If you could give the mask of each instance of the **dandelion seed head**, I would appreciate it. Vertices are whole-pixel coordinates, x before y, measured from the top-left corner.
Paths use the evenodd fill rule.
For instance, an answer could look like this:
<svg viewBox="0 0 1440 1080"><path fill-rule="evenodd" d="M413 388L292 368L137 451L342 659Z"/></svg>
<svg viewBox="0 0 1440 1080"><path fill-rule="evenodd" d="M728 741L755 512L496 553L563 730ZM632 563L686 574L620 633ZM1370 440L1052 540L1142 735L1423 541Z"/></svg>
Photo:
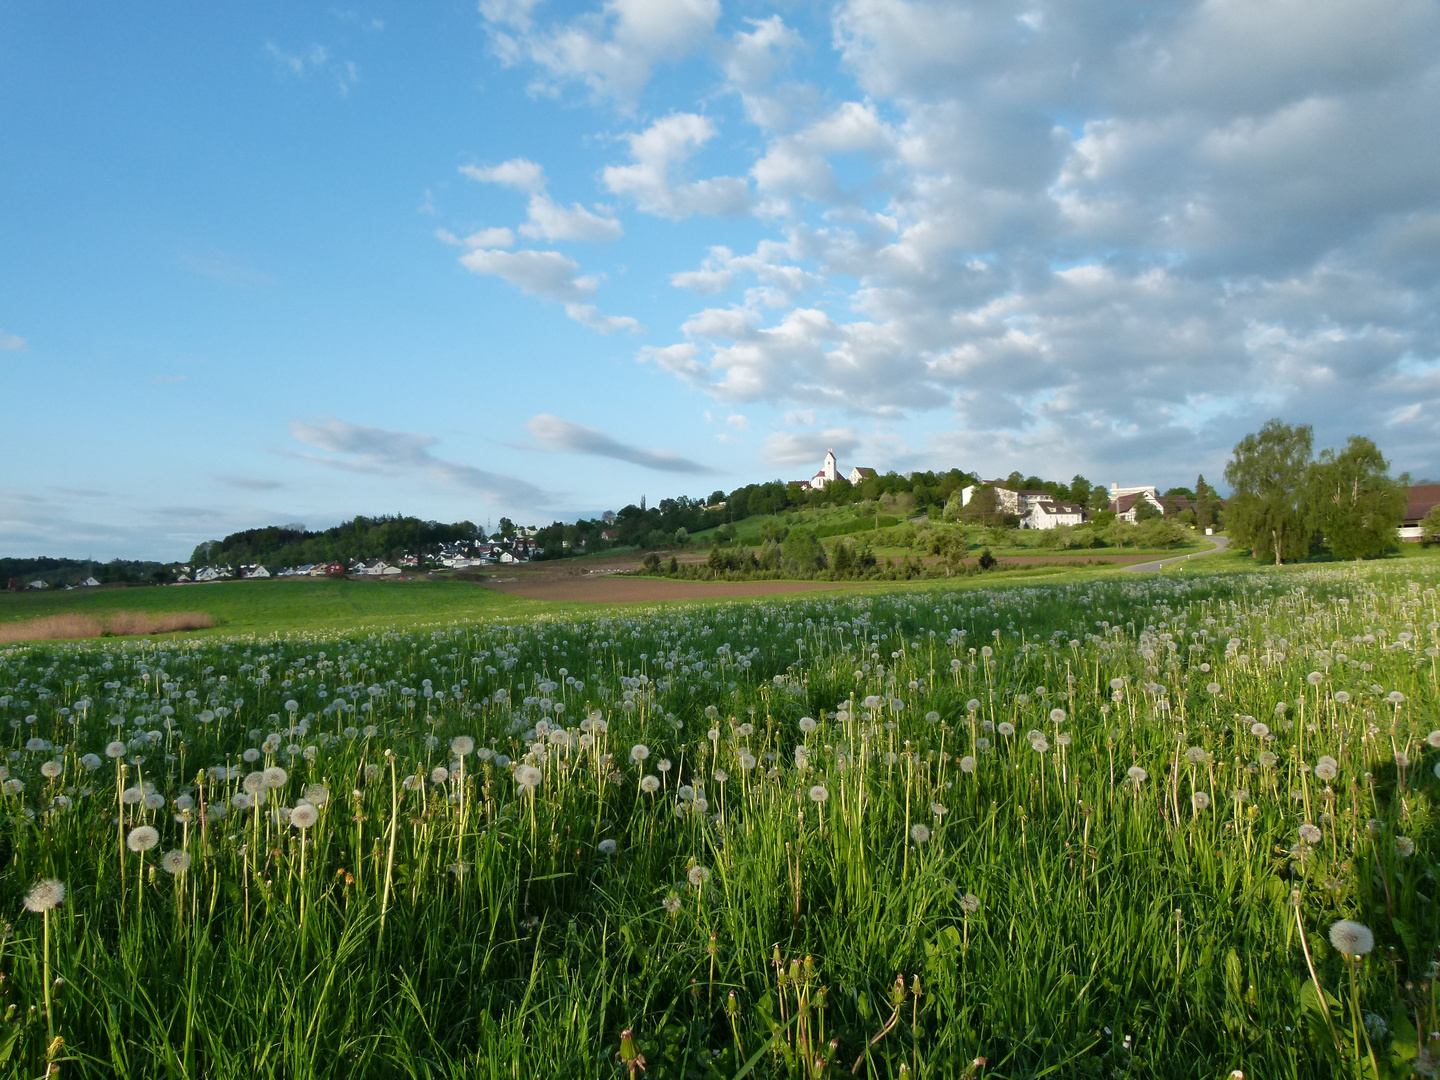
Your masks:
<svg viewBox="0 0 1440 1080"><path fill-rule="evenodd" d="M1137 785L1145 782L1148 777L1146 770L1137 765L1127 768L1127 775L1130 780Z"/></svg>
<svg viewBox="0 0 1440 1080"><path fill-rule="evenodd" d="M1329 932L1330 941L1337 951L1349 957L1363 956L1371 952L1374 946L1374 937L1372 931L1363 924L1349 920L1341 920L1331 925Z"/></svg>
<svg viewBox="0 0 1440 1080"><path fill-rule="evenodd" d="M315 825L319 819L319 812L316 807L308 803L299 803L289 813L289 823L298 829L305 830Z"/></svg>
<svg viewBox="0 0 1440 1080"><path fill-rule="evenodd" d="M972 893L967 892L960 898L960 905L963 911L967 914L974 914L980 909L980 901L978 897Z"/></svg>
<svg viewBox="0 0 1440 1080"><path fill-rule="evenodd" d="M1411 856L1415 853L1416 847L1415 842L1410 838L1406 836L1397 836L1395 839L1395 848L1398 855L1407 858Z"/></svg>
<svg viewBox="0 0 1440 1080"><path fill-rule="evenodd" d="M1211 804L1211 798L1207 791L1196 791L1192 797L1192 804L1197 811L1203 811L1209 808Z"/></svg>
<svg viewBox="0 0 1440 1080"><path fill-rule="evenodd" d="M1328 782L1334 780L1338 775L1338 761L1333 757L1325 755L1318 760L1314 770L1316 778Z"/></svg>
<svg viewBox="0 0 1440 1080"><path fill-rule="evenodd" d="M163 870L172 875L179 875L184 873L191 867L192 859L188 852L177 849L167 852L162 856L160 864Z"/></svg>
<svg viewBox="0 0 1440 1080"><path fill-rule="evenodd" d="M698 889L703 887L710 877L710 871L705 867L697 865L690 868L687 874L687 878L691 885Z"/></svg>
<svg viewBox="0 0 1440 1080"><path fill-rule="evenodd" d="M644 744L635 744L630 751L630 757L633 763L639 764L645 761L650 755L650 749Z"/></svg>
<svg viewBox="0 0 1440 1080"><path fill-rule="evenodd" d="M59 879L45 879L36 883L26 895L23 902L26 909L33 913L41 913L54 909L62 903L66 894L66 886Z"/></svg>
<svg viewBox="0 0 1440 1080"><path fill-rule="evenodd" d="M652 794L660 789L661 783L660 779L653 774L647 774L640 780L640 787L642 791L648 794Z"/></svg>
<svg viewBox="0 0 1440 1080"><path fill-rule="evenodd" d="M617 848L617 842L613 839L608 839L601 840L597 846L598 850L602 855L608 856L615 855Z"/></svg>
<svg viewBox="0 0 1440 1080"><path fill-rule="evenodd" d="M824 785L817 784L810 787L808 795L811 801L818 804L827 801L829 797L828 789Z"/></svg>
<svg viewBox="0 0 1440 1080"><path fill-rule="evenodd" d="M915 823L910 830L910 837L917 845L927 843L931 838L931 831L929 827L921 823Z"/></svg>
<svg viewBox="0 0 1440 1080"><path fill-rule="evenodd" d="M154 827L147 825L142 825L131 830L126 838L126 845L133 852L140 853L153 849L159 842L159 833Z"/></svg>
<svg viewBox="0 0 1440 1080"><path fill-rule="evenodd" d="M1298 833L1300 839L1308 844L1318 844L1321 840L1323 835L1321 829L1313 823L1306 822L1299 826Z"/></svg>
<svg viewBox="0 0 1440 1080"><path fill-rule="evenodd" d="M451 739L449 744L451 753L457 758L463 759L474 751L475 745L473 738L467 735L460 735Z"/></svg>

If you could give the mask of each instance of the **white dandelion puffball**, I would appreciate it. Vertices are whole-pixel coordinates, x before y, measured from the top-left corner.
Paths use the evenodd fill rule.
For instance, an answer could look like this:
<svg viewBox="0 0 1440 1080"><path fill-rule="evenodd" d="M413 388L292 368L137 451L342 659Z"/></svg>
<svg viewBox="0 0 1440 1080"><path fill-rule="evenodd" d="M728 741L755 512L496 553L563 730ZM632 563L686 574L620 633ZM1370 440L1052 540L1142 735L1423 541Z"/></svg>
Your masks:
<svg viewBox="0 0 1440 1080"><path fill-rule="evenodd" d="M1209 808L1211 801L1210 795L1204 791L1196 791L1192 797L1192 801L1193 805L1197 811L1203 811Z"/></svg>
<svg viewBox="0 0 1440 1080"><path fill-rule="evenodd" d="M41 774L48 779L52 779L60 777L63 773L64 769L63 762L52 760L46 762L41 765L40 770Z"/></svg>
<svg viewBox="0 0 1440 1080"><path fill-rule="evenodd" d="M652 794L660 788L661 782L659 778L652 774L648 774L640 780L640 787L642 791L648 794Z"/></svg>
<svg viewBox="0 0 1440 1080"><path fill-rule="evenodd" d="M535 766L527 765L520 765L515 769L514 776L516 784L522 793L530 792L537 788L542 778L541 770Z"/></svg>
<svg viewBox="0 0 1440 1080"><path fill-rule="evenodd" d="M807 716L802 718L799 722L799 727L803 734L811 734L815 732L818 726L817 722L812 718Z"/></svg>
<svg viewBox="0 0 1440 1080"><path fill-rule="evenodd" d="M1320 828L1312 823L1302 823L1298 830L1298 834L1301 840L1309 844L1316 844L1320 842L1323 834Z"/></svg>
<svg viewBox="0 0 1440 1080"><path fill-rule="evenodd" d="M319 821L319 810L310 803L300 803L291 810L289 817L289 823L296 828L303 830L310 828Z"/></svg>
<svg viewBox="0 0 1440 1080"><path fill-rule="evenodd" d="M161 868L172 875L179 875L185 873L191 866L192 858L186 851L176 849L166 853L161 860Z"/></svg>
<svg viewBox="0 0 1440 1080"><path fill-rule="evenodd" d="M1322 781L1333 781L1338 774L1338 761L1333 757L1326 755L1320 758L1315 767L1315 776Z"/></svg>
<svg viewBox="0 0 1440 1080"><path fill-rule="evenodd" d="M1416 849L1415 841L1407 836L1397 836L1395 839L1395 848L1398 855L1407 858L1413 855Z"/></svg>
<svg viewBox="0 0 1440 1080"><path fill-rule="evenodd" d="M1065 721L1066 717L1065 710L1060 708L1053 708L1049 714L1050 720L1054 723L1060 723Z"/></svg>
<svg viewBox="0 0 1440 1080"><path fill-rule="evenodd" d="M1319 686L1324 679L1323 673L1316 671L1311 671L1306 677L1308 683L1312 686Z"/></svg>
<svg viewBox="0 0 1440 1080"><path fill-rule="evenodd" d="M959 766L963 773L973 773L976 767L976 759L972 756L966 755L960 759Z"/></svg>
<svg viewBox="0 0 1440 1080"><path fill-rule="evenodd" d="M431 770L430 777L431 782L438 785L446 782L449 778L449 773L448 769L442 766L438 766Z"/></svg>
<svg viewBox="0 0 1440 1080"><path fill-rule="evenodd" d="M1348 704L1351 700L1351 696L1349 692L1342 690L1337 692L1333 695L1335 703L1342 705Z"/></svg>
<svg viewBox="0 0 1440 1080"><path fill-rule="evenodd" d="M650 749L644 744L635 744L630 751L630 757L633 763L639 764L645 761L650 755Z"/></svg>
<svg viewBox="0 0 1440 1080"><path fill-rule="evenodd" d="M450 740L450 750L453 755L458 758L464 758L474 751L474 740L470 736L464 735L459 735Z"/></svg>
<svg viewBox="0 0 1440 1080"><path fill-rule="evenodd" d="M126 805L137 805L144 801L145 795L142 787L137 786L133 786L122 790L120 798L122 803Z"/></svg>
<svg viewBox="0 0 1440 1080"><path fill-rule="evenodd" d="M617 842L613 839L606 839L599 842L598 849L601 854L607 856L611 856L615 854L617 849Z"/></svg>
<svg viewBox="0 0 1440 1080"><path fill-rule="evenodd" d="M966 707L967 711L972 714L978 712L980 705L979 699L972 699L967 702Z"/></svg>
<svg viewBox="0 0 1440 1080"><path fill-rule="evenodd" d="M154 827L147 825L142 825L130 831L126 838L126 845L133 852L140 853L153 849L159 842L159 833Z"/></svg>
<svg viewBox="0 0 1440 1080"><path fill-rule="evenodd" d="M1254 736L1262 739L1266 737L1270 734L1270 730L1268 726L1262 722L1256 721L1250 726L1250 733Z"/></svg>
<svg viewBox="0 0 1440 1080"><path fill-rule="evenodd" d="M1010 722L1006 721L999 724L997 730L1003 736L1013 736L1015 732L1015 728Z"/></svg>
<svg viewBox="0 0 1440 1080"><path fill-rule="evenodd" d="M63 902L66 892L65 884L57 879L45 879L35 884L26 895L23 902L27 910L33 913L42 913L53 909Z"/></svg>
<svg viewBox="0 0 1440 1080"><path fill-rule="evenodd" d="M102 759L98 756L92 753L88 753L80 758L80 764L88 771L95 771L103 764Z"/></svg>
<svg viewBox="0 0 1440 1080"><path fill-rule="evenodd" d="M1362 956L1371 952L1374 946L1374 937L1372 931L1364 925L1350 920L1341 920L1331 926L1329 932L1330 940L1335 949L1350 958Z"/></svg>
<svg viewBox="0 0 1440 1080"><path fill-rule="evenodd" d="M1127 774L1129 780L1138 785L1142 783L1148 778L1148 774L1144 768L1137 766L1128 767Z"/></svg>
<svg viewBox="0 0 1440 1080"><path fill-rule="evenodd" d="M925 714L925 719L928 724L935 724L939 722L940 718L940 714L937 712L932 710Z"/></svg>
<svg viewBox="0 0 1440 1080"><path fill-rule="evenodd" d="M929 841L931 837L931 832L928 826L918 823L911 827L910 832L911 839L917 844L923 844Z"/></svg>
<svg viewBox="0 0 1440 1080"><path fill-rule="evenodd" d="M330 795L327 787L322 783L316 783L306 786L303 792L301 801L309 802L318 808L325 806L329 802Z"/></svg>
<svg viewBox="0 0 1440 1080"><path fill-rule="evenodd" d="M697 888L703 887L710 877L710 872L707 868L697 865L690 868L688 872L687 877L691 885Z"/></svg>
<svg viewBox="0 0 1440 1080"><path fill-rule="evenodd" d="M243 777L241 782L241 786L245 792L252 794L260 791L266 787L264 771L256 771L248 774Z"/></svg>
<svg viewBox="0 0 1440 1080"><path fill-rule="evenodd" d="M259 760L261 755L258 749L252 747L246 749L241 756L246 763L253 763Z"/></svg>
<svg viewBox="0 0 1440 1080"><path fill-rule="evenodd" d="M279 766L271 766L263 771L263 782L265 787L275 789L285 786L289 779L287 771Z"/></svg>
<svg viewBox="0 0 1440 1080"><path fill-rule="evenodd" d="M823 803L828 800L829 796L828 789L822 785L816 784L809 789L809 797L811 801L818 804Z"/></svg>
<svg viewBox="0 0 1440 1080"><path fill-rule="evenodd" d="M1264 751L1258 757L1258 761L1261 766L1265 768L1273 768L1278 762L1278 756L1269 751Z"/></svg>
<svg viewBox="0 0 1440 1080"><path fill-rule="evenodd" d="M105 749L106 756L115 759L119 758L126 752L126 744L119 740L108 743Z"/></svg>
<svg viewBox="0 0 1440 1080"><path fill-rule="evenodd" d="M979 898L972 893L966 893L961 897L960 904L965 914L974 914L979 910L980 904Z"/></svg>

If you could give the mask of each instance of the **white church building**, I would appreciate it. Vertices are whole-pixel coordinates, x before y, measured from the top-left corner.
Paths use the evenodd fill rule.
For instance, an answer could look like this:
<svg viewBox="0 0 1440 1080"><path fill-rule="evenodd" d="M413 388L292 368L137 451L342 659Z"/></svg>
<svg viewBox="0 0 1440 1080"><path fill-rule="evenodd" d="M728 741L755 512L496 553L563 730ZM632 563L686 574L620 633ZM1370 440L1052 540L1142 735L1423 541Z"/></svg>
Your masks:
<svg viewBox="0 0 1440 1080"><path fill-rule="evenodd" d="M827 485L839 479L841 475L838 469L838 461L832 450L828 449L820 469L809 481L798 481L801 485L813 490L821 490ZM854 466L845 477L851 484L858 484L867 478L875 475L874 468Z"/></svg>

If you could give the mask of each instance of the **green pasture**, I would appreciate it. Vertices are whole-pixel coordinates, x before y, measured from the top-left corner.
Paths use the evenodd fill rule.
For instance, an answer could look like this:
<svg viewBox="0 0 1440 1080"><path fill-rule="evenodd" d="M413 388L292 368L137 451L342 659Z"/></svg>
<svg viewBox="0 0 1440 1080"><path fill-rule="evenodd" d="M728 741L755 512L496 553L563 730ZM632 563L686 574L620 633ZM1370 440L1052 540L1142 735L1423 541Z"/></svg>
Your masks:
<svg viewBox="0 0 1440 1080"><path fill-rule="evenodd" d="M346 629L380 625L401 627L437 621L468 621L491 616L532 614L548 610L544 603L508 596L469 582L328 580L303 578L221 582L180 586L143 586L0 593L0 623L73 613L102 617L119 611L152 613L205 612L217 621L208 634L259 633Z"/></svg>

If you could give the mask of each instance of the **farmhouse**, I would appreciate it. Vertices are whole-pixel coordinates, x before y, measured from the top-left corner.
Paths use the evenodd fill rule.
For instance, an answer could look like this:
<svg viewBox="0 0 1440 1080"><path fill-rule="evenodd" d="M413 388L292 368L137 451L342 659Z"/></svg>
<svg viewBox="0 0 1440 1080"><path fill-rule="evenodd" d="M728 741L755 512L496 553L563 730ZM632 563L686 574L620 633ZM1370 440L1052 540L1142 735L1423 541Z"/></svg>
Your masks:
<svg viewBox="0 0 1440 1080"><path fill-rule="evenodd" d="M1111 504L1110 509L1114 511L1118 519L1136 523L1138 503L1143 500L1160 513L1164 514L1164 507L1160 501L1157 489L1153 486L1121 487L1112 481L1109 494Z"/></svg>
<svg viewBox="0 0 1440 1080"><path fill-rule="evenodd" d="M1084 519L1084 508L1075 504L1051 498L1033 500L1029 504L1029 512L1022 521L1022 527L1032 529L1052 529L1060 525L1080 525Z"/></svg>
<svg viewBox="0 0 1440 1080"><path fill-rule="evenodd" d="M1440 504L1440 484L1415 485L1408 489L1406 510L1399 532L1400 539L1407 541L1418 541L1421 537L1421 522L1434 507Z"/></svg>

